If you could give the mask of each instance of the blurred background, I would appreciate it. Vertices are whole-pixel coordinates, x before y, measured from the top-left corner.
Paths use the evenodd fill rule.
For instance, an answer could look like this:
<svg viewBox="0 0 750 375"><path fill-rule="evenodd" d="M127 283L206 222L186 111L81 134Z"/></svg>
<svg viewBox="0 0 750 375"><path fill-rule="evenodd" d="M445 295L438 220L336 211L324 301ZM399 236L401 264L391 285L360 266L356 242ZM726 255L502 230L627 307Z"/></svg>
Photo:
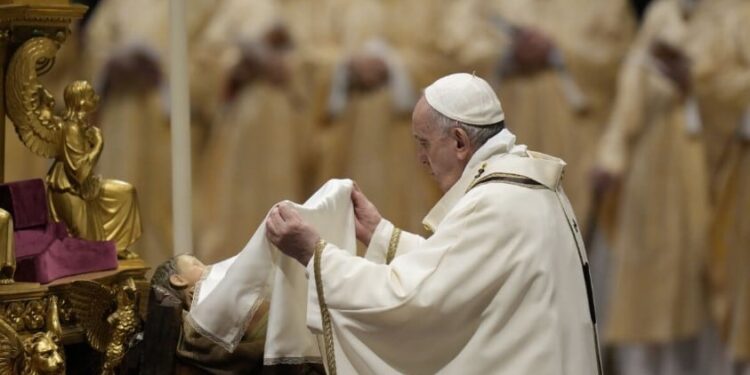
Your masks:
<svg viewBox="0 0 750 375"><path fill-rule="evenodd" d="M301 202L329 178L354 178L383 214L401 228L422 233L421 219L441 196L426 170L417 163L410 127L411 111L423 88L441 76L458 71L472 72L488 80L496 89L506 111L506 126L532 149L560 157L567 162L564 183L586 240L593 276L605 363L612 374L750 374L750 26L750 1L744 0L216 0L187 1L188 58L191 114L194 249L176 249L212 263L238 253L275 202L285 199ZM88 0L89 11L64 44L53 70L42 77L61 107L63 86L78 78L91 81L102 98L95 122L103 131L105 147L99 163L100 174L132 183L138 190L144 234L133 249L153 267L172 256L171 137L169 122L169 4L167 0ZM9 123L6 127L6 181L42 177L50 163L24 148Z"/></svg>

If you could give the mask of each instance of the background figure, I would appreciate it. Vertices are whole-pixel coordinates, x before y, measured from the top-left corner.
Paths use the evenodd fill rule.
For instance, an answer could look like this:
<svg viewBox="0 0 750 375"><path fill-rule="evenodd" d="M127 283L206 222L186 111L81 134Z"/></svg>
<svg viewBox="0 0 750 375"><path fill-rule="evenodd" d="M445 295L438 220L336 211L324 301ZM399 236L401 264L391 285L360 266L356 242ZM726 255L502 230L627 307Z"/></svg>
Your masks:
<svg viewBox="0 0 750 375"><path fill-rule="evenodd" d="M750 17L750 5L746 2L737 5L724 20L725 37L724 48L718 50L716 55L724 64L715 73L717 77L706 96L715 106L701 108L702 114L711 115L711 122L705 123L709 135L706 139L710 155L712 151L720 156L712 160L709 156L709 165L714 176L713 191L715 204L711 235L710 269L711 273L712 311L726 348L725 353L734 374L750 375L750 252L747 247L750 242L750 125L750 45L750 32L747 21ZM733 40L737 43L727 43Z"/></svg>
<svg viewBox="0 0 750 375"><path fill-rule="evenodd" d="M354 2L331 3L331 7L345 16L335 20L334 25L340 29L332 51L325 59L319 59L320 69L328 70L327 101L321 104L324 112L320 122L320 167L318 183L333 177L351 177L402 226L420 229L419 221L438 197L426 174L412 155L414 145L409 136L409 110L418 95L418 88L426 85L433 76L438 74L445 62L433 49L434 35L422 32L432 25L439 24L442 10L435 1L396 2L359 0Z"/></svg>
<svg viewBox="0 0 750 375"><path fill-rule="evenodd" d="M713 284L713 311L726 347L726 355L735 374L750 375L750 253L747 246L750 241L750 224L747 213L750 208L750 150L748 138L735 142L731 158L732 170L722 192L718 207L716 220L713 227L711 268Z"/></svg>
<svg viewBox="0 0 750 375"><path fill-rule="evenodd" d="M605 334L606 341L616 346L617 365L622 374L706 374L707 357L699 349L699 337L706 329L707 298L704 280L709 208L708 184L716 182L708 179L701 126L714 120L703 108L711 88L720 76L716 74L726 67L726 62L719 58L724 48L732 48L725 37L731 24L724 21L738 3L733 1L703 2L660 0L650 7L644 24L621 73L617 101L605 136L602 141L598 164L605 181L622 180L622 193L614 249L614 267L608 325Z"/></svg>
<svg viewBox="0 0 750 375"><path fill-rule="evenodd" d="M105 147L100 163L101 172L109 176L131 182L138 189L144 230L143 237L134 250L152 267L158 264L172 254L171 186L171 141L168 114L168 98L166 94L168 71L168 0L138 0L134 1L102 0L88 23L86 39L90 74L102 100L97 122L101 124ZM188 10L187 24L189 41L193 41L201 33L206 20L214 10L217 0L198 0L192 2ZM201 151L194 144L193 155ZM193 139L204 139L193 134ZM200 77L191 77L194 82Z"/></svg>
<svg viewBox="0 0 750 375"><path fill-rule="evenodd" d="M280 10L275 2L266 0L235 0L222 2L195 46L197 53L194 70L206 83L194 96L200 95L194 101L212 121L211 131L205 154L197 161L200 166L197 187L201 199L197 201L195 220L201 257L210 261L216 261L236 254L246 243L254 228L259 225L272 205L279 200L288 199L297 201L301 199L300 146L307 142L301 120L304 109L295 85L296 74L293 70L289 56L294 43L281 20Z"/></svg>

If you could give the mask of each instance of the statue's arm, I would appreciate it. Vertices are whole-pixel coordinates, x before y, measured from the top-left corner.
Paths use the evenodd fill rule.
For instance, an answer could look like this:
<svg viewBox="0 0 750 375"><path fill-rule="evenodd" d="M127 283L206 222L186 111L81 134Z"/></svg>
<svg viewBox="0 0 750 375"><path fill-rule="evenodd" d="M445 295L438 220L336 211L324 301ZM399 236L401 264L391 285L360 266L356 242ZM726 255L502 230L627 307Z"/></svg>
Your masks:
<svg viewBox="0 0 750 375"><path fill-rule="evenodd" d="M86 138L82 128L76 124L72 124L64 127L64 136L63 155L66 173L68 177L75 181L80 185L89 177L101 151L101 140L98 146L96 144L90 150Z"/></svg>

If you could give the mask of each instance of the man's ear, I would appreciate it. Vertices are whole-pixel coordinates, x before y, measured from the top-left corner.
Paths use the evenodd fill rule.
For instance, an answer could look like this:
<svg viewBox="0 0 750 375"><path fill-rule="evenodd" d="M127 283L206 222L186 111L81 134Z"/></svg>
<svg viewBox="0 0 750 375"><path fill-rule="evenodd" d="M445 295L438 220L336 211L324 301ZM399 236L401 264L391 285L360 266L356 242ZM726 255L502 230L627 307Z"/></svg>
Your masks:
<svg viewBox="0 0 750 375"><path fill-rule="evenodd" d="M468 135L465 130L458 127L454 127L456 128L451 129L451 134L454 140L456 149L457 155L461 160L468 159L471 154L471 142Z"/></svg>
<svg viewBox="0 0 750 375"><path fill-rule="evenodd" d="M186 287L188 283L187 282L183 277L177 274L172 274L174 275L170 275L169 279L170 283L173 287L180 288Z"/></svg>

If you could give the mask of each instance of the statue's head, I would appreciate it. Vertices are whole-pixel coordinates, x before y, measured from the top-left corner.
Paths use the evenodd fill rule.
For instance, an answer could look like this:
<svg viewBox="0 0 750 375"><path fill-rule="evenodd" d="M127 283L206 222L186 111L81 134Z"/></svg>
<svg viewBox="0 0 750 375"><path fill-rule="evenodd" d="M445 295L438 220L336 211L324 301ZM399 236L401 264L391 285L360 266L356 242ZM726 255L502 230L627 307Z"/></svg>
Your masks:
<svg viewBox="0 0 750 375"><path fill-rule="evenodd" d="M117 290L116 298L118 306L122 306L134 303L136 299L137 295L137 288L132 278L129 278L122 282Z"/></svg>
<svg viewBox="0 0 750 375"><path fill-rule="evenodd" d="M151 286L167 296L178 299L182 304L184 309L189 309L192 302L195 287L205 271L206 267L203 263L192 255L182 254L174 257L168 260L157 267L151 280Z"/></svg>
<svg viewBox="0 0 750 375"><path fill-rule="evenodd" d="M28 361L27 368L31 373L44 374L62 374L65 367L63 357L60 350L59 343L59 338L56 333L50 332L41 332L35 334L24 341L24 350Z"/></svg>
<svg viewBox="0 0 750 375"><path fill-rule="evenodd" d="M99 98L90 83L86 81L79 80L73 82L67 86L64 91L64 100L69 113L70 112L81 114L88 114L94 111L98 107Z"/></svg>

